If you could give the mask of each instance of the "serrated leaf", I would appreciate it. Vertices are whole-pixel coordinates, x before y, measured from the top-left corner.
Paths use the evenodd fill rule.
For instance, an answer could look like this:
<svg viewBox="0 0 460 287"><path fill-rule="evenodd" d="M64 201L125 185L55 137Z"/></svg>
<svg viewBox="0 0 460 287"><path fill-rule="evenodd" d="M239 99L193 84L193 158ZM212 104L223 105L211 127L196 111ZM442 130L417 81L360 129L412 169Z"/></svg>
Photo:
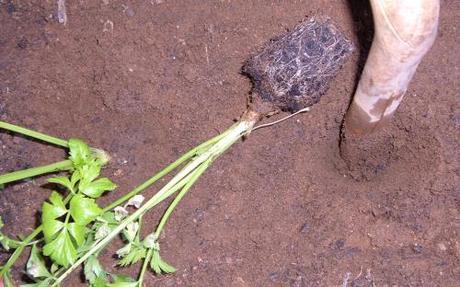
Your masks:
<svg viewBox="0 0 460 287"><path fill-rule="evenodd" d="M102 209L96 204L94 199L87 198L80 194L75 194L77 195L73 196L70 202L70 213L72 217L77 224L85 226L86 225L95 219L98 215L102 213Z"/></svg>
<svg viewBox="0 0 460 287"><path fill-rule="evenodd" d="M62 197L59 193L55 192L52 192L48 200L51 203L45 202L42 208L42 218L46 220L51 219L55 219L59 217L64 215L67 211L67 210L64 204Z"/></svg>
<svg viewBox="0 0 460 287"><path fill-rule="evenodd" d="M153 271L157 274L161 274L161 268L159 266L159 261L161 260L159 254L159 252L155 252L154 250L151 261L150 262L150 266Z"/></svg>
<svg viewBox="0 0 460 287"><path fill-rule="evenodd" d="M115 215L113 211L107 211L109 212L105 212L97 218L97 220L105 222L109 224L118 224L117 220L115 219Z"/></svg>
<svg viewBox="0 0 460 287"><path fill-rule="evenodd" d="M50 257L55 263L65 267L67 267L71 264L74 263L77 257L77 253L76 249L73 244L69 232L61 232L54 240L46 244L43 248L43 254Z"/></svg>
<svg viewBox="0 0 460 287"><path fill-rule="evenodd" d="M101 196L103 192L107 191L111 191L115 189L117 187L110 179L106 178L100 178L82 187L80 187L80 191L86 195L93 198L97 198Z"/></svg>
<svg viewBox="0 0 460 287"><path fill-rule="evenodd" d="M129 243L125 245L121 248L116 251L116 253L119 258L123 258L124 257L130 252L132 244L130 243Z"/></svg>
<svg viewBox="0 0 460 287"><path fill-rule="evenodd" d="M100 277L96 277L96 278L91 284L90 282L90 287L106 287L110 284L107 280L106 278Z"/></svg>
<svg viewBox="0 0 460 287"><path fill-rule="evenodd" d="M107 282L107 273L103 268L95 255L91 255L85 263L84 266L84 273L86 280L92 284L92 286L97 284L97 280L101 284L101 280L105 282Z"/></svg>
<svg viewBox="0 0 460 287"><path fill-rule="evenodd" d="M74 186L71 182L68 177L55 177L48 179L48 182L53 183L55 183L61 185L65 187L70 191L73 193L74 193Z"/></svg>
<svg viewBox="0 0 460 287"><path fill-rule="evenodd" d="M63 222L53 219L51 219L45 220L43 216L42 217L42 225L45 242L49 242L53 240L53 237L57 234L63 229L65 225Z"/></svg>
<svg viewBox="0 0 460 287"><path fill-rule="evenodd" d="M97 160L93 159L89 161L88 161L83 165L79 168L79 170L81 177L79 189L83 189L85 185L89 184L91 182L99 176L101 168L101 164Z"/></svg>
<svg viewBox="0 0 460 287"><path fill-rule="evenodd" d="M177 269L172 266L165 261L160 257L160 259L159 266L161 270L165 273L173 273L177 271Z"/></svg>
<svg viewBox="0 0 460 287"><path fill-rule="evenodd" d="M118 265L124 267L136 263L146 256L147 252L147 251L143 246L133 245L132 245L128 253L120 260L119 259Z"/></svg>
<svg viewBox="0 0 460 287"><path fill-rule="evenodd" d="M35 244L32 247L30 255L26 265L26 272L32 279L45 278L53 276L50 273L47 269L43 258L40 254Z"/></svg>
<svg viewBox="0 0 460 287"><path fill-rule="evenodd" d="M93 158L89 147L86 143L79 139L70 139L68 142L69 147L70 151L69 153L70 155L69 159L72 161L74 166L76 167L80 167L84 165L86 163Z"/></svg>
<svg viewBox="0 0 460 287"><path fill-rule="evenodd" d="M76 184L81 178L81 175L79 171L78 170L74 170L70 178L70 179L71 184L74 188Z"/></svg>
<svg viewBox="0 0 460 287"><path fill-rule="evenodd" d="M152 258L150 262L150 266L153 271L157 274L166 273L173 273L177 271L175 268L162 259L160 255L158 250L154 250L153 253Z"/></svg>
<svg viewBox="0 0 460 287"><path fill-rule="evenodd" d="M75 240L76 244L79 246L83 244L85 239L85 226L80 225L76 223L71 223L66 226L68 231L72 236Z"/></svg>
<svg viewBox="0 0 460 287"><path fill-rule="evenodd" d="M130 277L125 275L118 275L112 274L113 282L108 284L107 287L137 287L139 283Z"/></svg>

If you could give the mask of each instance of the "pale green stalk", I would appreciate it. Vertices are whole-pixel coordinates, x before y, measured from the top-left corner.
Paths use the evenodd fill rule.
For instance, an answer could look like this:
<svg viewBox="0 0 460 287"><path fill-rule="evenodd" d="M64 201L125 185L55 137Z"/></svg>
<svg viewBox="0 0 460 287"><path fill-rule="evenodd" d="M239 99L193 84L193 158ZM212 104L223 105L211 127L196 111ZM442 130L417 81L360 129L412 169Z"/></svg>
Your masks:
<svg viewBox="0 0 460 287"><path fill-rule="evenodd" d="M58 162L51 164L27 169L11 172L6 174L0 175L0 184L3 184L20 180L33 177L44 174L56 172L60 171L71 170L73 167L72 161L68 160Z"/></svg>
<svg viewBox="0 0 460 287"><path fill-rule="evenodd" d="M0 121L0 128L25 135L42 141L60 146L68 148L68 142L65 140L51 136L35 131L15 125Z"/></svg>

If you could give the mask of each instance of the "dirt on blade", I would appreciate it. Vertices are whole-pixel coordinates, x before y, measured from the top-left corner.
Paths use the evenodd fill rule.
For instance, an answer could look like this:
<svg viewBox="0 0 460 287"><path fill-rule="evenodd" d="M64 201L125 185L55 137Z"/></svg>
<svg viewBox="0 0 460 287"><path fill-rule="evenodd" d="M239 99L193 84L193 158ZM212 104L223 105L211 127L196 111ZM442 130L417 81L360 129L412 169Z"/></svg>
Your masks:
<svg viewBox="0 0 460 287"><path fill-rule="evenodd" d="M204 175L172 216L162 240L162 256L179 269L177 274L157 277L147 273L146 286L345 286L457 286L460 281L460 154L460 115L459 90L458 23L459 1L443 0L439 37L419 68L405 98L392 122L385 131L392 148L392 163L370 182L358 182L339 173L342 164L338 151L340 126L372 38L371 15L365 0L335 1L171 1L167 0L135 1L66 1L67 25L57 22L55 1L1 1L0 10L0 118L64 138L72 136L87 139L92 146L102 147L112 154L113 162L104 172L120 185L119 190L101 200L104 205L144 180L188 149L226 128L245 108L245 100L252 83L239 73L245 60L272 38L295 26L307 17L321 13L329 16L358 47L320 101L310 112L288 122L252 133L244 143L235 146ZM35 226L37 211L50 191L42 186L45 180L41 179L9 186L0 192L0 212L6 224L7 234L27 234ZM62 151L0 132L0 171L44 164L63 158ZM114 273L113 255L119 242L102 253L103 264ZM144 217L146 225L154 226L161 215L159 211ZM76 271L65 286L84 286ZM13 272L16 283L24 279L22 265ZM134 276L138 270L134 267L123 271Z"/></svg>

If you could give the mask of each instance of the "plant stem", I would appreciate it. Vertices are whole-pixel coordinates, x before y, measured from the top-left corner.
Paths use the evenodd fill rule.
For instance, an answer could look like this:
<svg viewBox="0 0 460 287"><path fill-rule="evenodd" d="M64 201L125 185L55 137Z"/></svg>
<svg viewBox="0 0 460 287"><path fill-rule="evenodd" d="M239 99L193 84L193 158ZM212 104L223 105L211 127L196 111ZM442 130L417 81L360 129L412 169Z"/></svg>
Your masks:
<svg viewBox="0 0 460 287"><path fill-rule="evenodd" d="M151 259L153 253L153 249L148 249L146 256L144 259L144 260L140 274L138 279L138 283L140 287L143 282L146 270L147 270L147 267Z"/></svg>
<svg viewBox="0 0 460 287"><path fill-rule="evenodd" d="M155 232L155 238L159 238L161 232L165 225L175 208L189 190L198 179L204 171L208 168L211 163L211 160L207 160L209 161L205 162L197 168L192 177L182 189L168 207L160 221L160 222Z"/></svg>
<svg viewBox="0 0 460 287"><path fill-rule="evenodd" d="M42 230L42 226L41 225L37 228L23 240L22 245L15 249L15 250L8 260L6 264L1 268L0 273L0 277L1 277L7 272L8 272L15 262L19 257L24 249L28 244L28 243L36 237Z"/></svg>
<svg viewBox="0 0 460 287"><path fill-rule="evenodd" d="M28 136L45 142L64 147L68 148L68 142L64 140L38 132L25 128L15 125L0 121L0 128L5 129L10 131Z"/></svg>
<svg viewBox="0 0 460 287"><path fill-rule="evenodd" d="M43 174L72 169L74 164L69 160L65 160L51 164L27 169L13 172L1 175L0 176L0 184L3 184L28 178Z"/></svg>
<svg viewBox="0 0 460 287"><path fill-rule="evenodd" d="M185 153L181 157L165 168L143 183L137 187L120 198L116 200L102 210L106 212L122 204L128 200L132 197L143 191L150 186L185 162L198 154L208 147L216 142L226 135L225 132L201 144Z"/></svg>
<svg viewBox="0 0 460 287"><path fill-rule="evenodd" d="M164 187L132 214L125 219L105 237L95 243L91 249L81 257L56 279L52 286L57 286L76 268L85 261L93 254L103 248L127 226L131 222L136 220L163 200L167 198L192 179L197 168L203 163L209 160L210 162L214 160L244 135L250 131L256 122L251 120L252 121L241 121L234 125L222 134L225 136L217 137L219 139L212 144L205 150L201 150L197 156L172 178Z"/></svg>

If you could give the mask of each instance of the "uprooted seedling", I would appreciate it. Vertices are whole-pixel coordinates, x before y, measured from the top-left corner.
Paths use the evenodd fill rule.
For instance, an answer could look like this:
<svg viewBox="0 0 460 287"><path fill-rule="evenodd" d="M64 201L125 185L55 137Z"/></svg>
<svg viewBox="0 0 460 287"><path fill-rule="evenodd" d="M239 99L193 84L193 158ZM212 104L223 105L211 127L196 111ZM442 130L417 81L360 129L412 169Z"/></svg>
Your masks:
<svg viewBox="0 0 460 287"><path fill-rule="evenodd" d="M267 44L261 52L251 57L244 66L243 72L251 78L254 84L248 107L241 119L224 132L192 149L174 162L145 182L101 210L94 202L92 196L79 189L76 193L72 193L72 175L62 184L69 185L71 198L67 200L55 194L46 205L49 210L47 220L51 221L46 243L61 247L68 246L69 255L50 257L59 260L59 270L52 267L42 274L45 279L37 282L46 282L47 286L58 286L77 267L84 263L85 278L91 286L142 286L145 273L149 267L156 273L170 273L176 270L161 258L159 238L169 218L177 205L198 179L216 159L241 138L257 128L256 124L266 116L282 111L301 112L318 102L328 89L329 82L336 74L353 49L352 45L328 19L312 19L302 23L291 31ZM97 257L103 248L121 233L125 245L116 252L119 259L118 265L125 266L142 261L142 266L137 280L124 276L112 274L104 270ZM143 239L140 234L144 214L175 193L175 197L160 220L160 224ZM180 167L182 168L155 194L144 202L139 194L158 180ZM72 198L76 198L75 204L88 203L83 215L72 212ZM78 223L88 231L86 238L80 238L74 223ZM47 248L45 253L50 256L54 253ZM80 221L74 217L83 216ZM133 213L128 211L134 206ZM65 240L71 238L70 243Z"/></svg>

